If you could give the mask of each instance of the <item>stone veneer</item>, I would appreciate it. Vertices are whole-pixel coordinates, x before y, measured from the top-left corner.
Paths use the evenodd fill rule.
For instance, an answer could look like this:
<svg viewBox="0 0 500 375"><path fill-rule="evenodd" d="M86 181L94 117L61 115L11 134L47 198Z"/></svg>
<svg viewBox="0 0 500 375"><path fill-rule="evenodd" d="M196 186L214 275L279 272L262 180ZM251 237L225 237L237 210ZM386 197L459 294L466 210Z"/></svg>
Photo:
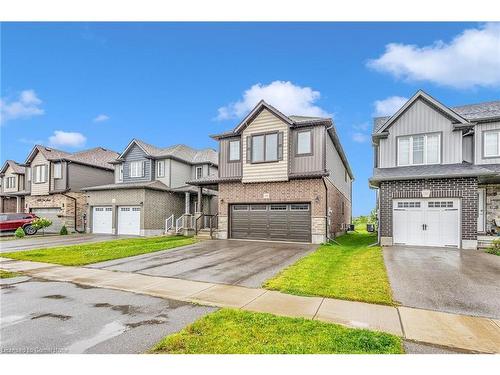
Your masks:
<svg viewBox="0 0 500 375"><path fill-rule="evenodd" d="M461 198L461 225L462 247L475 247L474 243L477 241L477 180L474 176L470 178L460 178L417 180L388 181L380 183L379 194L380 235L382 245L392 245L392 227L393 199L410 198L422 198L422 190L426 189L431 191L430 198Z"/></svg>
<svg viewBox="0 0 500 375"><path fill-rule="evenodd" d="M485 188L486 192L486 200L485 204L486 208L486 222L485 229L488 230L492 228L494 219L500 218L500 184L492 184L490 185L478 186L482 188Z"/></svg>
<svg viewBox="0 0 500 375"><path fill-rule="evenodd" d="M330 233L340 233L342 223L350 223L351 204L327 179L317 178L315 179L300 179L281 182L250 183L232 182L224 182L219 184L219 204L218 239L228 238L228 205L236 203L260 203L305 202L311 203L311 219L312 243L319 243L325 242ZM330 227L327 232L327 201L330 214ZM341 214L341 203L344 199L344 215Z"/></svg>

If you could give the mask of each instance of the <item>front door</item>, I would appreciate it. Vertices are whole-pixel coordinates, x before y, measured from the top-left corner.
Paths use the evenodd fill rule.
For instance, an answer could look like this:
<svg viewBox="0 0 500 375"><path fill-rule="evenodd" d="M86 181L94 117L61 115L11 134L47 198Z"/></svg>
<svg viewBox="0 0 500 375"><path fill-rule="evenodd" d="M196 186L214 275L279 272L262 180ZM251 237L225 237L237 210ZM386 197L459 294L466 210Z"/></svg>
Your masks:
<svg viewBox="0 0 500 375"><path fill-rule="evenodd" d="M486 189L482 188L478 189L478 212L477 229L478 233L484 233L485 231L485 203Z"/></svg>

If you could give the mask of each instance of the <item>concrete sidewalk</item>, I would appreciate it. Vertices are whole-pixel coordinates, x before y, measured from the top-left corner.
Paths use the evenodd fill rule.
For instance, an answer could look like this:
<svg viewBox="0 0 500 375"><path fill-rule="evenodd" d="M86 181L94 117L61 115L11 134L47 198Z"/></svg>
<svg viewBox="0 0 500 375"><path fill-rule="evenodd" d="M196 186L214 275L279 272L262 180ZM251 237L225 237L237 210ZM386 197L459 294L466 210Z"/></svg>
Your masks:
<svg viewBox="0 0 500 375"><path fill-rule="evenodd" d="M23 272L31 276L50 280L70 282L102 288L114 289L211 306L236 308L251 311L271 313L277 315L319 320L355 328L362 328L390 333L409 340L467 351L486 353L500 353L500 320L444 313L433 311L403 307L393 307L326 298L297 296L261 289L144 275L134 273L79 267L59 266L45 263L17 261L0 257L0 269Z"/></svg>

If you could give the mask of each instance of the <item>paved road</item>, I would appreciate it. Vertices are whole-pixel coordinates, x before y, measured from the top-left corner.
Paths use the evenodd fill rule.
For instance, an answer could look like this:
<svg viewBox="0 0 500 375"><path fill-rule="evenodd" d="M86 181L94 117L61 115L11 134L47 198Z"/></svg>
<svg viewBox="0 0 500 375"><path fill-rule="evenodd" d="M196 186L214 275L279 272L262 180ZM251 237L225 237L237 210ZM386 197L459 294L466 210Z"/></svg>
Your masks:
<svg viewBox="0 0 500 375"><path fill-rule="evenodd" d="M138 273L157 276L165 276L191 280L254 287L260 287L263 282L284 268L315 249L317 245L271 242L240 241L230 240L216 240L212 241L204 241L194 245L172 250L163 251L119 260L109 261L95 264L89 267Z"/></svg>
<svg viewBox="0 0 500 375"><path fill-rule="evenodd" d="M26 237L22 239L18 239L0 240L0 253L42 248L71 245L78 244L99 242L124 238L129 238L133 236L93 234L74 234L66 236L51 235L43 236L37 235L33 237Z"/></svg>
<svg viewBox="0 0 500 375"><path fill-rule="evenodd" d="M395 300L407 306L461 314L494 318L500 318L500 257L485 253L481 251L443 248L394 246L384 248L384 258Z"/></svg>
<svg viewBox="0 0 500 375"><path fill-rule="evenodd" d="M22 277L8 280L21 282L1 286L0 353L143 353L165 336L178 331L195 320L216 309L186 303L119 291L80 286L64 282L54 282Z"/></svg>

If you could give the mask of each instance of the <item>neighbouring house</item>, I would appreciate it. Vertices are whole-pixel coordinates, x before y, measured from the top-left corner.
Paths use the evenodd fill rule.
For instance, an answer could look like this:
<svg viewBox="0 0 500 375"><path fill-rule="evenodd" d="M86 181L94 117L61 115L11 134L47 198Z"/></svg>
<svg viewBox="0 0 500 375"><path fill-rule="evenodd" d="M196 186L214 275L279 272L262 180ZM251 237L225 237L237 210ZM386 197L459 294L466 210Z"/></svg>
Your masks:
<svg viewBox="0 0 500 375"><path fill-rule="evenodd" d="M262 100L231 132L211 136L219 142L219 176L189 182L199 186L218 185L218 238L288 241L321 243L343 232L351 222L351 192L353 175L331 118L296 116L287 116Z"/></svg>
<svg viewBox="0 0 500 375"><path fill-rule="evenodd" d="M151 145L134 138L114 162L115 177L113 183L97 186L87 185L86 191L88 196L89 210L88 230L94 233L122 234L147 236L164 234L168 230L173 229L172 224L176 221L182 219L177 229L192 229L191 219L199 217L203 213L207 214L216 212L216 192L209 189L199 188L187 184L187 180L200 179L217 174L218 162L217 152L212 149L196 150L183 144L162 148ZM170 219L168 228L166 219Z"/></svg>
<svg viewBox="0 0 500 375"><path fill-rule="evenodd" d="M102 184L111 183L114 179L114 166L109 163L116 159L118 153L99 147L79 152L71 153L36 144L25 161L25 189L28 193L25 197L25 211L33 213L40 217L44 217L52 221L52 225L45 232L59 232L63 225L70 231L84 231L87 211L87 198L82 188L91 184Z"/></svg>
<svg viewBox="0 0 500 375"><path fill-rule="evenodd" d="M25 196L30 193L25 188L25 167L22 165L12 160L7 160L0 171L0 212L5 213L20 213L24 212L24 206Z"/></svg>
<svg viewBox="0 0 500 375"><path fill-rule="evenodd" d="M373 141L374 153L374 168L370 186L377 189L377 202L379 221L379 237L382 245L412 245L477 249L487 233L498 232L500 223L500 101L487 102L456 107L447 107L423 91L419 91L392 116L374 119Z"/></svg>

